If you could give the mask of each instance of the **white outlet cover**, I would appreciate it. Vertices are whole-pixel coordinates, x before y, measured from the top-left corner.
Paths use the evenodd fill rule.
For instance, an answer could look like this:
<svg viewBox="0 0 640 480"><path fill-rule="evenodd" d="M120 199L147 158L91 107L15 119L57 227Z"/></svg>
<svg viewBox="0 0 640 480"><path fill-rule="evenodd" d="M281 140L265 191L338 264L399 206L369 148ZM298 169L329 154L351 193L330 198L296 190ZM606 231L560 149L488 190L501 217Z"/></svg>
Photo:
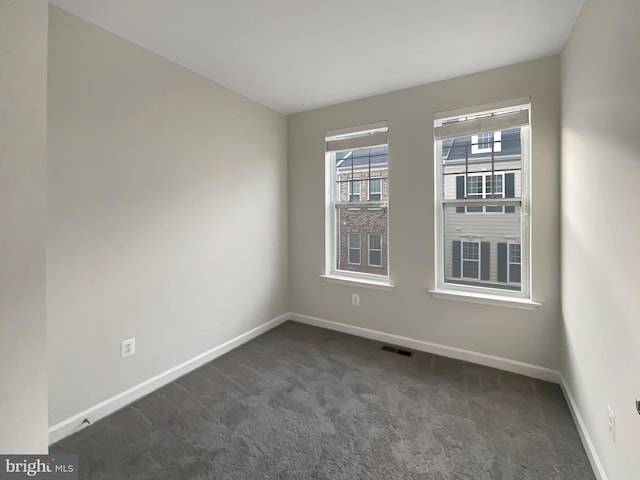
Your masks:
<svg viewBox="0 0 640 480"><path fill-rule="evenodd" d="M135 354L135 338L131 338L126 340L125 339L122 343L121 348L121 357L124 358L131 356Z"/></svg>

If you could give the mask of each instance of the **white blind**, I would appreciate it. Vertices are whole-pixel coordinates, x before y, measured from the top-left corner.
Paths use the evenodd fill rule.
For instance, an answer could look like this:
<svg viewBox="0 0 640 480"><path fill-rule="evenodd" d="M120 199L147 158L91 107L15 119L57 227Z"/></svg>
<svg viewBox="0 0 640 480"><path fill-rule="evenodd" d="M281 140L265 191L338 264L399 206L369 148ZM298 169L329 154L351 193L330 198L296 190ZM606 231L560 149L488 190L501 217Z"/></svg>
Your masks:
<svg viewBox="0 0 640 480"><path fill-rule="evenodd" d="M370 148L387 145L388 141L388 128L385 121L370 125L339 130L340 131L327 132L326 140L326 152L332 152L347 151Z"/></svg>
<svg viewBox="0 0 640 480"><path fill-rule="evenodd" d="M445 124L435 128L435 139L440 140L460 137L515 128L529 125L529 109L517 111L460 121Z"/></svg>

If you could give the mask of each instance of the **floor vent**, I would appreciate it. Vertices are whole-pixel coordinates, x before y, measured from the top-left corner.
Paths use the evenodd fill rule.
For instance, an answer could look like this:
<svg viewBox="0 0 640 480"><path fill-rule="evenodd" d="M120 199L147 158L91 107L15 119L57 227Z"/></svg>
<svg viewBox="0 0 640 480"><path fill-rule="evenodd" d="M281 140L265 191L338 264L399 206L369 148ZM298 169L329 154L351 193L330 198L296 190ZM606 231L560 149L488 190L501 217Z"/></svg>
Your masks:
<svg viewBox="0 0 640 480"><path fill-rule="evenodd" d="M384 351L398 354L403 356L410 357L413 355L413 352L406 350L386 345L383 345L381 349Z"/></svg>

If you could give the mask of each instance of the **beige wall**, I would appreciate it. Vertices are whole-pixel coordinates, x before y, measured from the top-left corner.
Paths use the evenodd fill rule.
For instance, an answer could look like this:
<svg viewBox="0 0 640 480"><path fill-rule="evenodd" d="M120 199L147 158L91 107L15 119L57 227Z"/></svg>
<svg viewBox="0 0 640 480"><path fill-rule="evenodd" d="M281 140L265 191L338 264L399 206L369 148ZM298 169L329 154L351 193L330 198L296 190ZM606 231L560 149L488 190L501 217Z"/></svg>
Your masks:
<svg viewBox="0 0 640 480"><path fill-rule="evenodd" d="M637 117L640 110L640 28L640 3L636 0L588 0L562 54L563 117L562 122L562 276L564 336L562 371L576 401L609 480L635 480L640 477L640 417L635 410L634 399L640 397L640 253L640 129ZM611 441L608 433L608 405L616 415L616 442Z"/></svg>
<svg viewBox="0 0 640 480"><path fill-rule="evenodd" d="M47 453L47 397L46 356L45 275L46 120L47 30L47 0L0 0L0 453Z"/></svg>
<svg viewBox="0 0 640 480"><path fill-rule="evenodd" d="M71 416L249 330L287 311L286 124L285 117L55 7L50 7L48 259L49 393L51 426ZM121 361L120 341L136 336L137 355Z"/></svg>
<svg viewBox="0 0 640 480"><path fill-rule="evenodd" d="M288 117L289 207L289 262L291 307L294 312L552 368L559 367L559 150L560 93L559 86L559 56L544 59L337 105ZM434 299L425 290L434 287L433 151L433 121L435 112L523 97L532 97L532 146L533 204L532 208L533 280L534 299L544 304L536 312ZM390 179L390 272L395 288L386 292L327 283L319 277L324 267L324 131L387 119L389 125ZM361 307L351 307L351 295L354 291L361 295Z"/></svg>

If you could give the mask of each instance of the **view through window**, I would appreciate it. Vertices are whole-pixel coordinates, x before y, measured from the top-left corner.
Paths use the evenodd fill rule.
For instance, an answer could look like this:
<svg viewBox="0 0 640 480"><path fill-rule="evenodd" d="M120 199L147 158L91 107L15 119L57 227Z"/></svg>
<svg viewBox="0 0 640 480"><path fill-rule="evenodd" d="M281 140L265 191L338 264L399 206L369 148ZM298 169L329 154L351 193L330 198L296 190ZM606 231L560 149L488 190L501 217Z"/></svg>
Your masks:
<svg viewBox="0 0 640 480"><path fill-rule="evenodd" d="M528 150L528 106L512 108L436 120L435 129L437 161L436 170L438 202L436 220L438 232L438 284L440 288L474 290L485 288L523 295L527 293L528 251L528 214L523 208L528 205L526 182L529 162Z"/></svg>
<svg viewBox="0 0 640 480"><path fill-rule="evenodd" d="M344 275L373 276L384 277L388 275L388 202L389 198L387 128L378 126L370 128L327 137L328 192L329 200L327 242L331 247L328 251L330 271Z"/></svg>

